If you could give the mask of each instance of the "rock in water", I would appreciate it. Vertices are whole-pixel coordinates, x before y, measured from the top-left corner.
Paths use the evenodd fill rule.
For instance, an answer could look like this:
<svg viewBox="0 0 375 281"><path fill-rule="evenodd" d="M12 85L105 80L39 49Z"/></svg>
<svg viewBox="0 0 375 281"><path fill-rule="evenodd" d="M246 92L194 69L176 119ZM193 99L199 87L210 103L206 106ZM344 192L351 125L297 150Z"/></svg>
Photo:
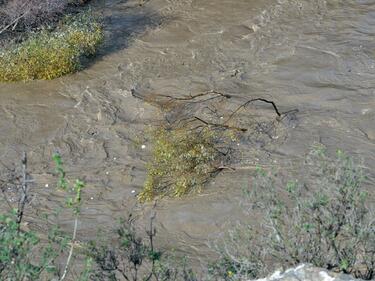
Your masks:
<svg viewBox="0 0 375 281"><path fill-rule="evenodd" d="M325 269L315 267L309 264L302 264L294 268L289 269L283 272L281 271L277 271L268 277L262 279L254 280L252 281L355 281L355 280L359 281L361 279L356 279L350 275L335 273L329 271Z"/></svg>

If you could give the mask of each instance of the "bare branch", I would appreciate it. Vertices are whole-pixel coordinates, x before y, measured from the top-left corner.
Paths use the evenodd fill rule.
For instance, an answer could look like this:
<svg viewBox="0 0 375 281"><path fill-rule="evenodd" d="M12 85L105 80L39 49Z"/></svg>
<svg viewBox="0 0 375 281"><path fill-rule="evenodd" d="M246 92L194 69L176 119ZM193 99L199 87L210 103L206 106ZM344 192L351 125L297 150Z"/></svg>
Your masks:
<svg viewBox="0 0 375 281"><path fill-rule="evenodd" d="M239 112L242 108L244 108L250 104L257 101L261 101L272 105L275 112L278 116L279 117L281 117L282 113L281 113L276 105L273 101L262 98L255 98L250 100L249 100L244 103L237 108L229 117L224 123L225 124L231 120L235 114Z"/></svg>
<svg viewBox="0 0 375 281"><path fill-rule="evenodd" d="M66 263L63 273L63 274L60 279L60 281L62 281L65 279L69 269L71 259L73 254L76 237L77 230L78 224L78 216L75 217L74 225L73 234L71 242L71 244L68 257Z"/></svg>
<svg viewBox="0 0 375 281"><path fill-rule="evenodd" d="M182 97L174 97L169 95L157 94L157 96L168 98L171 100L182 101L190 101L195 99L199 97L205 96L213 94L217 96L215 98L219 97L223 97L227 99L233 98L232 97L232 96L228 94L226 94L212 90L210 91L208 91L200 93L193 95L186 96Z"/></svg>
<svg viewBox="0 0 375 281"><path fill-rule="evenodd" d="M17 219L16 221L18 225L18 230L20 230L20 226L23 218L25 206L28 199L28 193L27 195L28 188L27 169L27 156L26 152L23 153L22 164L22 180L21 193L22 191L21 197L18 203L17 215Z"/></svg>
<svg viewBox="0 0 375 281"><path fill-rule="evenodd" d="M194 119L199 121L205 124L206 125L210 126L221 127L227 129L235 130L243 132L246 132L247 130L248 129L244 128L230 126L223 124L214 123L206 121L196 116L194 116Z"/></svg>

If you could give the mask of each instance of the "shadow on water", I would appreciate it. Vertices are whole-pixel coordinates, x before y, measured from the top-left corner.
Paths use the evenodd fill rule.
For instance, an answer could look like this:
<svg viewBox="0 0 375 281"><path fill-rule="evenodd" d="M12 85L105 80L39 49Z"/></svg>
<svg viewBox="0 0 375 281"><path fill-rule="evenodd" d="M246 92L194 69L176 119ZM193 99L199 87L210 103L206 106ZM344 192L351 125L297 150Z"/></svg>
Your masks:
<svg viewBox="0 0 375 281"><path fill-rule="evenodd" d="M138 1L130 0L120 1L106 1L93 6L102 14L105 34L105 40L97 55L87 63L89 65L94 64L98 60L105 56L122 50L127 48L135 37L141 35L149 29L155 28L159 26L163 23L170 20L169 18L162 16L158 13L145 5L140 5Z"/></svg>

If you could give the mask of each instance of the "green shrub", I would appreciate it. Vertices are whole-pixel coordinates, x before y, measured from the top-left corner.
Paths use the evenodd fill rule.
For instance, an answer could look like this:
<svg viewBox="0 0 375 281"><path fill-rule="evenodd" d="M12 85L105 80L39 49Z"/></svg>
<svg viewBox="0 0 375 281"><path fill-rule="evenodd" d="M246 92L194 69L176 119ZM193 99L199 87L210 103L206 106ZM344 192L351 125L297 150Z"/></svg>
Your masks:
<svg viewBox="0 0 375 281"><path fill-rule="evenodd" d="M138 197L140 201L149 201L159 196L178 197L193 192L199 192L201 188L217 170L218 161L223 154L217 149L218 133L209 127L206 127L201 130L190 130L186 128L168 130L164 128L153 131L151 140L153 145L153 152L152 159L147 166L148 173L144 188Z"/></svg>
<svg viewBox="0 0 375 281"><path fill-rule="evenodd" d="M16 211L12 213L0 216L0 246L1 244L0 253L0 277L4 280L37 280L43 270L48 265L45 263L36 263L33 260L32 250L40 241L36 234L32 231L22 232L19 231L19 227L16 216L17 212Z"/></svg>
<svg viewBox="0 0 375 281"><path fill-rule="evenodd" d="M56 78L69 73L77 71L81 66L81 60L82 56L93 55L103 39L103 33L100 24L88 13L84 13L74 17L66 18L62 23L61 27L53 31L44 30L32 35L25 41L0 52L0 81L4 82L17 81L24 81L36 79L43 79L47 80Z"/></svg>
<svg viewBox="0 0 375 281"><path fill-rule="evenodd" d="M67 198L66 207L72 210L75 217L75 223L73 232L73 236L64 233L57 224L49 225L45 234L36 232L25 227L24 215L27 211L26 208L29 196L28 182L29 182L26 169L26 157L24 161L25 168L23 172L23 182L18 201L15 208L3 214L0 214L0 280L14 281L25 280L23 281L46 280L58 280L63 281L71 268L71 261L73 252L73 248L76 242L77 221L81 203L81 194L84 183L78 180L71 186L65 177L65 173L60 156L56 154L53 158L56 164L56 170L59 176L58 183L58 188L66 192ZM87 258L85 267L82 271L80 276L74 280L87 281L91 264L91 260ZM66 257L65 268L60 268L61 259ZM48 226L48 214L45 218ZM8 202L10 206L13 203Z"/></svg>
<svg viewBox="0 0 375 281"><path fill-rule="evenodd" d="M265 215L260 232L256 233L254 229L245 223L241 225L228 234L222 243L219 252L221 256L218 264L225 264L234 279L230 278L218 270L214 270L214 274L221 276L226 280L244 280L269 273L279 266L289 267L302 263L310 263L331 270L351 274L358 278L370 280L375 277L375 223L372 211L368 205L367 195L362 186L364 177L361 167L355 164L351 158L339 150L336 159L327 158L324 147L317 147L308 155L302 182L294 181L289 182L283 190L277 188L280 179L276 173L267 172L260 169L252 187L247 193L252 211L258 208Z"/></svg>
<svg viewBox="0 0 375 281"><path fill-rule="evenodd" d="M90 12L86 12L81 14L77 16L70 16L65 18L63 25L64 26L63 30L67 35L66 39L69 44L80 51L80 55L90 56L95 54L99 45L103 40L103 32L101 24L93 16Z"/></svg>
<svg viewBox="0 0 375 281"><path fill-rule="evenodd" d="M107 241L92 241L88 243L87 254L93 261L93 267L90 276L91 280L106 281L115 281L119 280L138 281L142 280L155 281L163 280L166 281L198 281L190 267L186 265L186 260L179 258L172 254L156 249L155 244L156 229L153 225L154 215L150 220L150 227L146 232L147 236L146 238L138 234L135 225L135 218L130 214L126 220L122 220L120 227L117 230L117 238L112 240L111 242Z"/></svg>

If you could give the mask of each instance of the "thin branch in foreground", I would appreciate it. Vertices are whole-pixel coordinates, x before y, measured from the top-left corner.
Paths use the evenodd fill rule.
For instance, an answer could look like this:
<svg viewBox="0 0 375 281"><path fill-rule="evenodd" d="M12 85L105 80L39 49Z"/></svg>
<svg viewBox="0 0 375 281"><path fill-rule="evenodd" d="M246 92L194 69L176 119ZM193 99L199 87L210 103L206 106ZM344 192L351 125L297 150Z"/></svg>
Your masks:
<svg viewBox="0 0 375 281"><path fill-rule="evenodd" d="M28 188L27 169L27 156L26 152L23 153L22 162L22 174L21 197L18 202L17 216L17 220L16 220L18 227L18 231L20 230L20 226L23 218L25 206L28 199L28 193L27 195Z"/></svg>
<svg viewBox="0 0 375 281"><path fill-rule="evenodd" d="M76 236L78 225L78 218L76 215L75 219L74 224L73 234L71 242L71 244L68 257L66 263L63 273L63 274L60 279L60 281L62 281L65 279L68 272L69 267L70 263L74 250L74 246L76 238Z"/></svg>

